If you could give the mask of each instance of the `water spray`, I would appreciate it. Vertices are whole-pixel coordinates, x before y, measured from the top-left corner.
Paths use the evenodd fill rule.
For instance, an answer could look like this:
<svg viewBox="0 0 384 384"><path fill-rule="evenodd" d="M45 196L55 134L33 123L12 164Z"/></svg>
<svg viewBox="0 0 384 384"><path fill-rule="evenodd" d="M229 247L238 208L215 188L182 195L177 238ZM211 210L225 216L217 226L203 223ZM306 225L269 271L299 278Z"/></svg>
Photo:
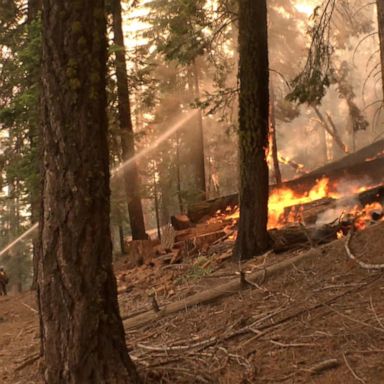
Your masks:
<svg viewBox="0 0 384 384"><path fill-rule="evenodd" d="M145 156L169 138L176 132L184 127L184 125L198 112L195 110L190 112L183 118L177 122L161 135L149 146L143 149L134 156L128 160L116 167L111 171L111 178L114 178L118 176L128 167L136 161L140 159ZM0 252L0 257L15 246L18 243L38 229L38 223L36 223L21 235L10 243L4 248Z"/></svg>
<svg viewBox="0 0 384 384"><path fill-rule="evenodd" d="M21 235L16 239L10 243L4 248L0 251L0 257L22 240L27 237L36 230L37 230L38 226L38 223L35 223L35 224Z"/></svg>
<svg viewBox="0 0 384 384"><path fill-rule="evenodd" d="M122 163L111 171L111 179L118 175L136 161L142 158L156 148L162 143L183 127L198 111L195 110L188 113L184 118L180 120L172 126L155 140L151 145L143 149L134 156L128 160Z"/></svg>

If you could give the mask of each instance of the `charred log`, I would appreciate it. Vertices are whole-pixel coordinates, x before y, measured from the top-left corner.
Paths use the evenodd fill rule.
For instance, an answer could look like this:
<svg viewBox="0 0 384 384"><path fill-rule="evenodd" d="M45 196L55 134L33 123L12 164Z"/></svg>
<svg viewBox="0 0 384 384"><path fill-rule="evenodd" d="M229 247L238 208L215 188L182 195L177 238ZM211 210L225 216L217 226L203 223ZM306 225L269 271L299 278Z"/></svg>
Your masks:
<svg viewBox="0 0 384 384"><path fill-rule="evenodd" d="M310 227L305 227L301 225L294 225L279 229L270 230L269 233L273 243L272 248L277 253L308 247L319 246L317 245L325 244L337 239L337 234L341 229L341 224L338 223L333 225L316 226Z"/></svg>
<svg viewBox="0 0 384 384"><path fill-rule="evenodd" d="M317 169L301 177L283 183L281 187L287 187L300 194L304 193L312 188L317 183L315 182L323 177L328 177L330 181L330 185L331 189L335 187L335 183L342 179L346 181L350 180L363 179L369 178L369 184L381 184L383 181L383 176L381 170L384 166L384 139L377 142L339 160ZM226 196L198 203L190 206L188 210L188 215L192 222L197 222L201 220L205 217L212 217L218 210L223 211L229 207L232 208L239 204L237 193L232 195ZM276 184L270 186L271 191L276 188Z"/></svg>
<svg viewBox="0 0 384 384"><path fill-rule="evenodd" d="M186 215L181 214L177 215L171 216L171 223L174 229L177 230L183 230L192 227L192 224L189 217Z"/></svg>

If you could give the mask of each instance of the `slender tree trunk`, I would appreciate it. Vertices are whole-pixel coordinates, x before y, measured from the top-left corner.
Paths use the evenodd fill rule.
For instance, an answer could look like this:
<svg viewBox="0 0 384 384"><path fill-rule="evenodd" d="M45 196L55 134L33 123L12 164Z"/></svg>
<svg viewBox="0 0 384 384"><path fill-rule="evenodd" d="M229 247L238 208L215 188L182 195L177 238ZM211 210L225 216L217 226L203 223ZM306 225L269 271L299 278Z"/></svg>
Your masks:
<svg viewBox="0 0 384 384"><path fill-rule="evenodd" d="M271 89L270 102L270 130L271 148L271 152L273 163L276 185L279 186L282 184L282 177L279 164L278 153L276 129L275 108L275 101L273 89Z"/></svg>
<svg viewBox="0 0 384 384"><path fill-rule="evenodd" d="M179 133L177 131L176 136L176 163L177 183L177 194L180 213L184 213L184 206L183 202L181 184L182 184L181 179L181 169L180 171L181 166L180 151L181 142Z"/></svg>
<svg viewBox="0 0 384 384"><path fill-rule="evenodd" d="M202 111L199 108L197 116L197 128L194 134L195 141L193 157L194 161L195 179L196 184L199 194L199 200L205 200L206 196L206 189L205 166L204 139L204 132ZM197 64L195 59L192 64L192 68L194 81L194 95L196 99L200 97L199 74Z"/></svg>
<svg viewBox="0 0 384 384"><path fill-rule="evenodd" d="M312 108L320 120L323 127L332 137L334 142L340 149L342 151L345 153L349 153L347 146L345 145L340 137L339 133L337 129L329 115L327 115L328 123L326 120L323 115L317 107L317 106L312 105Z"/></svg>
<svg viewBox="0 0 384 384"><path fill-rule="evenodd" d="M159 207L158 190L156 176L156 167L154 167L153 178L154 197L154 201L155 213L156 223L157 229L158 239L161 240L161 231L160 226L161 228L160 222Z"/></svg>
<svg viewBox="0 0 384 384"><path fill-rule="evenodd" d="M383 94L382 96L384 100L384 0L376 0L377 9L378 25L380 49L381 68L382 80L382 86Z"/></svg>
<svg viewBox="0 0 384 384"><path fill-rule="evenodd" d="M43 57L42 70L43 86L42 105L44 169L40 222L40 249L38 287L42 342L45 366L44 381L50 384L115 384L138 383L139 380L126 348L124 331L118 307L116 283L112 268L112 249L109 219L110 210L109 159L107 140L106 91L106 25L103 0L76 1L62 0L43 0Z"/></svg>
<svg viewBox="0 0 384 384"><path fill-rule="evenodd" d="M124 238L125 238L123 225L121 223L118 227L119 235L119 240L121 252L122 255L124 255L126 254Z"/></svg>
<svg viewBox="0 0 384 384"><path fill-rule="evenodd" d="M321 163L325 164L328 162L328 158L327 141L326 131L323 127L322 124L318 125L319 146L322 156L323 160L323 162Z"/></svg>
<svg viewBox="0 0 384 384"><path fill-rule="evenodd" d="M239 69L240 91L239 132L240 156L240 177L241 181L240 194L240 213L238 234L234 252L235 259L248 259L264 252L269 246L270 240L267 232L268 210L269 179L266 152L268 148L269 122L269 82L268 59L267 14L266 0L255 1L251 0L239 0L239 48L240 58Z"/></svg>
<svg viewBox="0 0 384 384"><path fill-rule="evenodd" d="M122 26L122 12L120 0L112 0L113 4L113 25L114 43L119 49L116 50L116 72L118 99L119 120L123 160L124 162L134 157L135 152L134 143L134 136L129 95L128 80L125 53L124 37ZM136 162L132 162L125 172L125 186L128 202L128 209L133 240L144 240L148 238L145 229L143 210L140 195L140 188L138 168Z"/></svg>
<svg viewBox="0 0 384 384"><path fill-rule="evenodd" d="M41 11L42 7L42 0L28 0L28 5L27 18L28 22L30 22L35 19L39 11Z"/></svg>
<svg viewBox="0 0 384 384"><path fill-rule="evenodd" d="M41 136L41 125L38 120L35 126L29 126L28 133L31 152L35 151L38 154L35 159L35 171L38 176L40 172L38 157L41 156L40 142ZM33 186L29 191L29 197L31 209L31 225L34 225L38 221L39 215L39 206L40 192L39 185ZM33 256L32 261L33 269L33 273L31 289L36 291L37 287L38 259L39 255L38 248L38 240L36 235L32 239L32 252ZM27 22L30 24L36 19L42 9L42 0L28 0ZM28 75L28 86L30 87L38 85L39 90L41 88L40 79L40 69L35 70L37 71ZM38 117L39 113L37 113Z"/></svg>
<svg viewBox="0 0 384 384"><path fill-rule="evenodd" d="M171 204L170 193L170 187L168 179L167 171L161 171L160 167L159 172L160 178L159 183L161 199L161 205L160 203L161 211L161 225L165 225L169 223L170 219L170 208Z"/></svg>

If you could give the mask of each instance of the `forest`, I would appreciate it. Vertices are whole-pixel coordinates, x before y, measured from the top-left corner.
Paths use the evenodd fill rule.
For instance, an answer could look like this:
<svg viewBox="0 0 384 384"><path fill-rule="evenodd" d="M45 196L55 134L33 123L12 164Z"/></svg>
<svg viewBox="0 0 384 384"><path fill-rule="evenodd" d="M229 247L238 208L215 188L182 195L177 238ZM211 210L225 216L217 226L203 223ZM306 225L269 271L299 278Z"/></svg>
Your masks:
<svg viewBox="0 0 384 384"><path fill-rule="evenodd" d="M384 383L384 297L383 283L384 177L384 0L367 1L353 0L1 0L0 11L0 384L240 383Z"/></svg>

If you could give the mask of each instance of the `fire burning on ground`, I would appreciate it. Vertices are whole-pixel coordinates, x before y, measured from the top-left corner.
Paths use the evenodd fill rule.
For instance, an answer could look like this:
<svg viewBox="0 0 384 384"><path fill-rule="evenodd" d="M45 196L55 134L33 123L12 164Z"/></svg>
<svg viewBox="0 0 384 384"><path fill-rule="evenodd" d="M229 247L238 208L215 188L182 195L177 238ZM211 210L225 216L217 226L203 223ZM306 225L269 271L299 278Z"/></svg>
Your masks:
<svg viewBox="0 0 384 384"><path fill-rule="evenodd" d="M324 177L316 182L316 184L307 192L300 194L289 188L285 187L272 190L269 199L269 220L268 229L279 228L289 224L301 223L307 225L309 220L313 222L310 224L327 224L337 220L341 223L353 223L356 229L361 230L365 228L370 222L375 221L382 220L383 216L383 206L377 200L362 206L357 197L360 194L371 189L375 186L360 185L357 183L347 183L343 181L331 184L328 178ZM236 221L239 217L239 207L232 209L229 206L226 212L217 212L217 217ZM340 232L337 236L341 237L344 233Z"/></svg>

